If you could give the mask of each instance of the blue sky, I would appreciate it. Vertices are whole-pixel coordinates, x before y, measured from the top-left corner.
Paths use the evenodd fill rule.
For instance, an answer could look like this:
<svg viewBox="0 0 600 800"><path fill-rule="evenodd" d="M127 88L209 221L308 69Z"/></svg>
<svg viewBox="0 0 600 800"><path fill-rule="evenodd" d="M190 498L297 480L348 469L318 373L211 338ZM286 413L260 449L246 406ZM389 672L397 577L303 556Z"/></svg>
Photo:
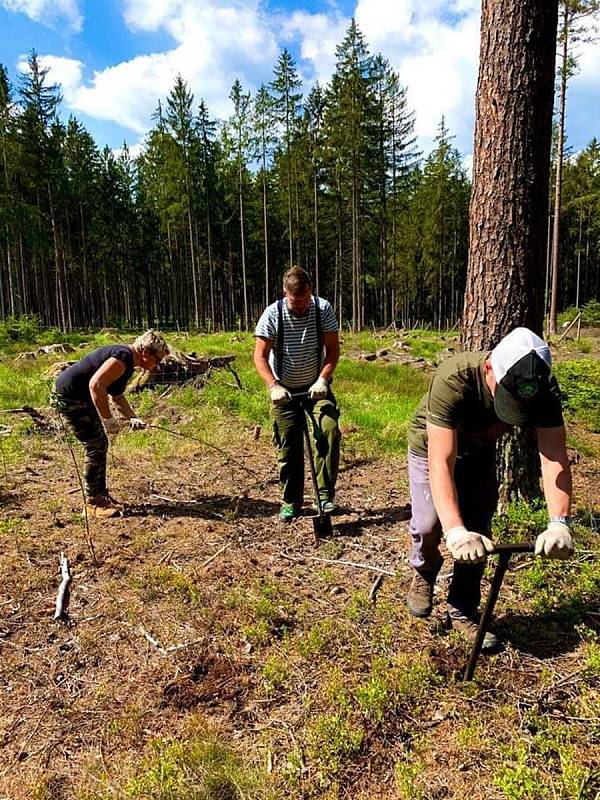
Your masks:
<svg viewBox="0 0 600 800"><path fill-rule="evenodd" d="M75 114L102 145L118 148L125 140L135 153L142 144L157 102L167 94L178 71L185 77L198 100L204 97L213 116L223 118L230 113L228 93L236 76L251 91L271 79L273 66L282 47L290 48L308 88L317 79L327 82L333 68L335 49L354 15L372 51L381 51L398 71L416 115L416 130L422 150L429 151L442 113L467 164L472 150L474 96L477 74L480 0L263 0L32 0L0 0L0 61L7 66L14 83L27 53L34 47L50 71L50 78L63 86L63 116ZM600 138L600 45L582 45L579 73L572 81L568 98L567 133L570 147L578 151L594 136Z"/></svg>

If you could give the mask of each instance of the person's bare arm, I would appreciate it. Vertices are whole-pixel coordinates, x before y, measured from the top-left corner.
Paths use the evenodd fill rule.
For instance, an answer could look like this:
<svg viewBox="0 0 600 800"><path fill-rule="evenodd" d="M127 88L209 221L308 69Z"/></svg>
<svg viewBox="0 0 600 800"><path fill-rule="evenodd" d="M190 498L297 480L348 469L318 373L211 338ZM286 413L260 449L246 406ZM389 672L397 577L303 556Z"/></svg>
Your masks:
<svg viewBox="0 0 600 800"><path fill-rule="evenodd" d="M429 479L434 505L444 532L464 524L460 513L456 485L454 479L454 468L456 460L457 446L457 434L455 430L433 425L427 421Z"/></svg>
<svg viewBox="0 0 600 800"><path fill-rule="evenodd" d="M99 414L102 419L109 419L111 416L107 387L124 374L125 370L125 364L117 358L111 357L94 373L89 382L89 389L92 400L97 409Z"/></svg>
<svg viewBox="0 0 600 800"><path fill-rule="evenodd" d="M273 341L260 337L256 337L254 356L254 364L259 375L269 388L277 382L269 364L269 355L273 346Z"/></svg>
<svg viewBox="0 0 600 800"><path fill-rule="evenodd" d="M570 515L572 495L572 476L566 448L566 432L564 426L552 428L537 428L537 434L538 446L541 464L544 493L550 517Z"/></svg>
<svg viewBox="0 0 600 800"><path fill-rule="evenodd" d="M325 332L323 335L323 342L325 350L325 356L320 374L320 377L328 381L330 381L339 360L340 354L339 336L337 331L333 332Z"/></svg>
<svg viewBox="0 0 600 800"><path fill-rule="evenodd" d="M111 398L114 405L122 416L128 420L136 418L136 414L129 403L127 399L124 395L116 396Z"/></svg>

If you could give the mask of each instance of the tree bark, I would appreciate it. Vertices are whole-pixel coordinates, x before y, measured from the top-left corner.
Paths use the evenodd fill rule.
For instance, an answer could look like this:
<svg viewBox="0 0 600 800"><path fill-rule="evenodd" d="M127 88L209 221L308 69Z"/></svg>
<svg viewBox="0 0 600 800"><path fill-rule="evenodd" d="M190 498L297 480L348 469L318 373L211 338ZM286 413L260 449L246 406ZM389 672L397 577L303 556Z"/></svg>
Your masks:
<svg viewBox="0 0 600 800"><path fill-rule="evenodd" d="M516 326L526 326L542 334L546 229L556 40L558 16L558 0L482 0L480 61L476 106L473 181L469 223L470 245L461 337L463 348L473 350L488 350ZM539 460L535 451L532 432L515 432L499 440L497 451L502 500L539 495Z"/></svg>
<svg viewBox="0 0 600 800"><path fill-rule="evenodd" d="M470 247L462 331L462 345L469 349L482 349L493 346L515 326L524 325L542 333L545 226L548 207L548 191L558 0L482 0L480 63L477 95L472 198L470 208Z"/></svg>

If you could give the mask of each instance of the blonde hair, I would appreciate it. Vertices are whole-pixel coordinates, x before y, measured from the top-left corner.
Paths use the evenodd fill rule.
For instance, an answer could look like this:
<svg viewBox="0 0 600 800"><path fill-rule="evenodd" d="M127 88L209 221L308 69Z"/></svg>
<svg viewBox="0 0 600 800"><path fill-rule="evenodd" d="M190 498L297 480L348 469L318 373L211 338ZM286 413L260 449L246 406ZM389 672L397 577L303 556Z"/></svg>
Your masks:
<svg viewBox="0 0 600 800"><path fill-rule="evenodd" d="M148 353L155 356L161 361L169 352L169 347L162 334L152 329L137 337L133 344L136 349L143 350Z"/></svg>

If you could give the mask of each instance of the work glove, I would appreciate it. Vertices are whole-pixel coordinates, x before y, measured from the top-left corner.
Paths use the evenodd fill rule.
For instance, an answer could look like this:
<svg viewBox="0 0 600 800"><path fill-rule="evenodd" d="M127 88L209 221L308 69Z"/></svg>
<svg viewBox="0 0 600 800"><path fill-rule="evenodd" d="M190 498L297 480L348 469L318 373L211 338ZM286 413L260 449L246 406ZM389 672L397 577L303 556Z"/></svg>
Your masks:
<svg viewBox="0 0 600 800"><path fill-rule="evenodd" d="M143 419L136 417L132 417L129 420L130 429L134 431L144 429L147 425Z"/></svg>
<svg viewBox="0 0 600 800"><path fill-rule="evenodd" d="M118 420L111 416L111 417L102 420L103 425L105 430L107 434L111 435L115 435L119 433L121 429L121 425Z"/></svg>
<svg viewBox="0 0 600 800"><path fill-rule="evenodd" d="M456 561L468 563L476 563L485 561L488 553L493 551L494 547L493 542L488 538L480 534L468 531L464 526L457 526L446 532L445 537L446 544L452 556Z"/></svg>
<svg viewBox="0 0 600 800"><path fill-rule="evenodd" d="M284 387L277 383L274 383L269 389L270 396L272 403L276 406L284 406L292 400L290 392Z"/></svg>
<svg viewBox="0 0 600 800"><path fill-rule="evenodd" d="M308 390L308 396L310 400L318 400L323 399L328 395L329 384L327 380L321 377L319 377L310 387Z"/></svg>
<svg viewBox="0 0 600 800"><path fill-rule="evenodd" d="M561 522L551 522L545 531L538 535L535 544L535 555L538 556L563 560L567 559L573 554L573 546L571 534L568 526Z"/></svg>

